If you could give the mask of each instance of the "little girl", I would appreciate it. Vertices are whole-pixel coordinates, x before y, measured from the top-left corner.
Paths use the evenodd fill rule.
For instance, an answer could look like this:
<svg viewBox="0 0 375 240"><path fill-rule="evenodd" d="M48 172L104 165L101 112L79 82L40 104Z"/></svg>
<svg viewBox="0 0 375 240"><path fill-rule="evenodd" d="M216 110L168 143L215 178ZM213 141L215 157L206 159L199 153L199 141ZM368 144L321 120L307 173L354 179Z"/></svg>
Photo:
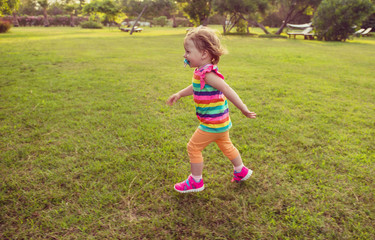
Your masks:
<svg viewBox="0 0 375 240"><path fill-rule="evenodd" d="M175 184L174 189L179 192L183 193L192 192L198 192L204 190L204 183L202 177L203 163L202 150L212 142L216 143L224 154L232 163L234 167L234 176L232 180L238 182L248 179L251 175L252 171L244 166L240 155L238 151L233 145L229 136L229 130L232 125L229 115L227 98L248 118L256 118L256 114L249 111L247 107L232 88L224 81L224 77L218 70L217 65L221 56L225 51L221 45L219 39L213 30L205 27L199 27L188 32L184 40L185 56L185 64L189 64L191 68L195 67L192 84L177 93L173 94L167 101L167 104L171 106L182 97L193 95L196 109L196 114L200 124L187 145L187 149L191 165L191 174L188 179L180 183Z"/></svg>

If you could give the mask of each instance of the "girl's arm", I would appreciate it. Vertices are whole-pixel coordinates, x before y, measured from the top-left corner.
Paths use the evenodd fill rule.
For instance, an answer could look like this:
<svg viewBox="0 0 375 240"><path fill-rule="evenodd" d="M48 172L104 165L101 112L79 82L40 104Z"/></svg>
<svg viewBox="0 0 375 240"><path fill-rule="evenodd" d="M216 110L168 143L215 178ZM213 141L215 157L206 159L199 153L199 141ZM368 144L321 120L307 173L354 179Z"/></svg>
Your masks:
<svg viewBox="0 0 375 240"><path fill-rule="evenodd" d="M227 98L228 99L247 117L250 118L256 118L256 113L252 112L249 111L247 107L242 101L235 91L222 79L212 72L206 74L205 79L206 83L217 89L223 93Z"/></svg>
<svg viewBox="0 0 375 240"><path fill-rule="evenodd" d="M169 97L168 101L167 99L167 104L171 106L176 102L182 97L189 96L189 95L193 95L193 89L192 85L189 85L189 86L182 90L177 93L176 93Z"/></svg>

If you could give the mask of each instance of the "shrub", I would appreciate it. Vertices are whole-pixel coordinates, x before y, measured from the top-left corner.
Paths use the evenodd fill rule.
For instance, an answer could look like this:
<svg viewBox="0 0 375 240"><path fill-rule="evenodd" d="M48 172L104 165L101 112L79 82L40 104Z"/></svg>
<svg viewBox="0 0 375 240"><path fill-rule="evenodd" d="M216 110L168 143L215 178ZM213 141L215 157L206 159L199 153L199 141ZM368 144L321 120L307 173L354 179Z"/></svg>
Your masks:
<svg viewBox="0 0 375 240"><path fill-rule="evenodd" d="M101 24L97 22L91 21L88 21L81 23L81 27L84 28L99 29L103 28L102 24Z"/></svg>
<svg viewBox="0 0 375 240"><path fill-rule="evenodd" d="M190 27L194 25L186 18L177 17L175 18L176 24L176 26L183 27Z"/></svg>
<svg viewBox="0 0 375 240"><path fill-rule="evenodd" d="M163 26L167 25L167 23L168 21L166 16L162 16L154 18L153 19L153 24L156 25L160 25L161 27L165 27Z"/></svg>
<svg viewBox="0 0 375 240"><path fill-rule="evenodd" d="M44 17L42 16L18 16L17 18L20 26L44 26ZM50 26L70 26L70 16L66 15L59 15L55 16L49 16L48 19L50 23ZM80 17L74 16L73 19L74 25L78 25L82 22L88 20L88 17ZM0 18L0 20L11 22L12 22L13 18L13 16L5 16Z"/></svg>
<svg viewBox="0 0 375 240"><path fill-rule="evenodd" d="M209 18L209 24L220 25L222 25L225 20L226 20L226 17L218 13L215 14L210 17Z"/></svg>
<svg viewBox="0 0 375 240"><path fill-rule="evenodd" d="M354 33L355 29L352 26L360 25L362 21L368 17L374 11L373 6L371 0L323 0L319 6L317 10L313 20L317 36L319 40L334 41L344 41L350 37Z"/></svg>
<svg viewBox="0 0 375 240"><path fill-rule="evenodd" d="M8 22L6 22L0 21L0 33L5 33L10 29L12 25Z"/></svg>
<svg viewBox="0 0 375 240"><path fill-rule="evenodd" d="M53 16L49 17L49 20L50 26L70 26L70 23L71 19L69 15L55 15L57 16Z"/></svg>
<svg viewBox="0 0 375 240"><path fill-rule="evenodd" d="M247 25L247 21L243 19L241 19L237 22L236 27L236 32L239 33L246 33Z"/></svg>

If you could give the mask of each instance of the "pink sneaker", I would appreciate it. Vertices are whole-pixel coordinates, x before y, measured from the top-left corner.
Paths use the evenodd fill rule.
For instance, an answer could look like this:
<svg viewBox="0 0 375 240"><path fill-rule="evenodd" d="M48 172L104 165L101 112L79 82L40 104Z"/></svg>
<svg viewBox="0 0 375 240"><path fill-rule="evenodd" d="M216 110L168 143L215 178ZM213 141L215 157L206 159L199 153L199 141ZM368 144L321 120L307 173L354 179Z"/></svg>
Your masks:
<svg viewBox="0 0 375 240"><path fill-rule="evenodd" d="M236 181L238 183L242 181L244 181L248 179L252 174L252 170L251 170L244 166L241 171L241 172L237 173L239 172L234 171L234 176L232 180L230 181L232 182Z"/></svg>
<svg viewBox="0 0 375 240"><path fill-rule="evenodd" d="M199 182L197 182L193 179L191 175L190 175L187 180L184 181L180 183L175 184L174 189L179 192L181 193L198 192L204 190L204 183L202 178Z"/></svg>

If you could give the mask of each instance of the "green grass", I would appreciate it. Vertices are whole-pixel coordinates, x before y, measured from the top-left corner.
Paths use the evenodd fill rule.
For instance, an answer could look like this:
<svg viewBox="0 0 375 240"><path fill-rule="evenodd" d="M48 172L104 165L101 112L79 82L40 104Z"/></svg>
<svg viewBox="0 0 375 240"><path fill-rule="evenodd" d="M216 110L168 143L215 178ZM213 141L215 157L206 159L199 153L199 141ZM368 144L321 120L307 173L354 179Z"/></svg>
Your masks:
<svg viewBox="0 0 375 240"><path fill-rule="evenodd" d="M375 38L357 38L346 43L310 41L299 39L265 39L236 36L224 36L222 41L230 53L222 58L219 67L227 81L249 107L259 115L256 120L246 119L234 106L230 106L233 125L231 132L232 140L242 154L245 164L254 170L253 178L239 185L230 182L232 170L231 164L214 144L204 150L205 162L204 175L207 189L197 194L181 195L173 190L173 185L189 175L189 162L186 151L186 145L197 126L192 98L185 98L173 107L166 106L165 101L173 93L190 84L193 70L183 68L183 40L185 29L153 28L130 36L115 29L87 30L76 28L12 28L8 34L0 34L0 239L365 239L375 239L375 155L374 151L375 121Z"/></svg>

